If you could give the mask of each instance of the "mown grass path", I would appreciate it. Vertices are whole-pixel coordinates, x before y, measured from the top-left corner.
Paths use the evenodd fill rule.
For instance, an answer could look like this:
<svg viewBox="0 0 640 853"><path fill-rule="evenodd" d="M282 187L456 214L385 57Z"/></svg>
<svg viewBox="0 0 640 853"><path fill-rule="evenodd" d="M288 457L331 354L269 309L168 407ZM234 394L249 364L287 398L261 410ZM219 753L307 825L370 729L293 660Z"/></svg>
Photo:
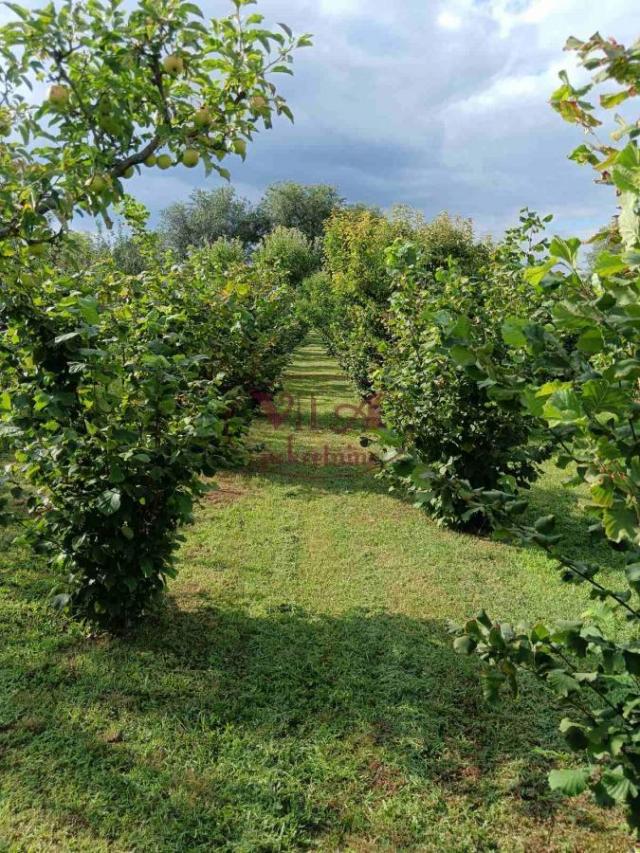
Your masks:
<svg viewBox="0 0 640 853"><path fill-rule="evenodd" d="M546 774L552 763L570 759L555 735L559 716L535 687L526 686L521 698L494 711L483 704L475 664L452 653L445 620L461 620L486 605L498 617L572 617L586 608L584 593L562 585L541 555L439 529L414 507L384 491L357 442L364 428L355 391L314 338L297 352L276 407L252 429L249 466L223 476L188 535L168 606L132 638L86 638L80 628L49 615L38 601L48 582L35 572L28 554L6 555L0 577L0 850L355 850L522 851L627 849L619 815L600 812L583 799L568 808L547 791ZM551 473L536 488L535 503L558 510L577 550L590 547L571 501Z"/></svg>

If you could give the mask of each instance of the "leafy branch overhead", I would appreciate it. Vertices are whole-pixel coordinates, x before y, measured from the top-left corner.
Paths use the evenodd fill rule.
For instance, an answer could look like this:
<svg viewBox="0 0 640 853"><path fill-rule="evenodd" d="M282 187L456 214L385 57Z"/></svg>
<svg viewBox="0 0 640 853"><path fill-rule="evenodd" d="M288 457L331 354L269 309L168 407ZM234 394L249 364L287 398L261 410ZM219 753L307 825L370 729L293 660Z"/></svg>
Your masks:
<svg viewBox="0 0 640 853"><path fill-rule="evenodd" d="M616 82L621 88L601 95L599 106L609 110L640 92L640 43L628 48L596 35L585 43L571 38L568 48L577 51L585 68L597 72L593 83L575 90L565 73L551 103L563 118L587 129L589 140L574 151L571 159L594 166L601 182L614 186L620 202L613 248L595 255L592 274L583 272L580 258L581 240L554 238L545 255L531 260L522 275L542 300L538 314L507 317L502 327L502 339L514 354L511 371L505 370L492 351L480 348L470 326L459 323L448 339L451 355L461 345L469 354L467 370L479 375L479 381L497 403L515 403L536 420L554 446L558 463L568 471L567 485L586 487L593 535L625 553L625 570L623 576L604 576L597 564L572 559L553 516L539 518L532 526L520 521L511 495L499 491L478 497L504 536L543 548L553 557L565 582L589 585L592 599L602 604L614 621L593 615L585 620L548 625L542 621L514 626L496 623L485 612L457 630L456 648L462 653L476 653L484 663L487 698L498 702L504 684L516 692L519 670L529 670L551 690L569 713L560 726L570 746L585 758L584 767L552 771L549 780L552 788L570 796L590 789L601 805L623 805L632 828L640 827L640 407L637 394L640 377L640 341L638 319L640 296L640 188L639 121L630 123L617 115L610 142L602 143L592 132L602 123L593 104L584 99L597 85Z"/></svg>
<svg viewBox="0 0 640 853"><path fill-rule="evenodd" d="M273 31L264 28L261 14L241 14L253 0L235 0L233 14L206 22L199 6L189 2L144 0L131 12L120 1L80 3L68 0L33 11L8 3L17 19L0 29L0 122L5 134L15 131L0 149L0 238L20 237L30 243L50 239L55 230L52 217L64 228L76 211L107 216L108 207L123 197L125 180L142 167L165 169L178 161L191 168L202 161L208 174L213 170L228 178L228 171L220 164L230 153L245 157L248 145L260 127L271 128L274 115L293 116L269 75L290 70L295 49L311 44L309 36L295 37L285 24Z"/></svg>

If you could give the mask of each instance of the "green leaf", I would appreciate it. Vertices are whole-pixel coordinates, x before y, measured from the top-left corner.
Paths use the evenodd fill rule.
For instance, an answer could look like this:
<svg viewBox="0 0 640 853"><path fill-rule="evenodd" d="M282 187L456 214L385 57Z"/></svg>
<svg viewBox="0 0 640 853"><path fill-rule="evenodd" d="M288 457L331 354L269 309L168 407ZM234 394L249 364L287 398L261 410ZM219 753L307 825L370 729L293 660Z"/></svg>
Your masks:
<svg viewBox="0 0 640 853"><path fill-rule="evenodd" d="M624 247L629 251L637 247L640 242L640 217L637 212L638 204L638 197L636 193L632 192L622 192L620 200L620 214L618 218L618 223L620 234Z"/></svg>
<svg viewBox="0 0 640 853"><path fill-rule="evenodd" d="M569 159L582 164L586 163L592 165L597 165L599 161L598 158L589 146L585 144L581 144L569 155Z"/></svg>
<svg viewBox="0 0 640 853"><path fill-rule="evenodd" d="M615 802L624 803L629 799L636 797L638 794L638 787L626 776L623 767L619 766L614 769L606 772L602 775L601 782L606 792Z"/></svg>
<svg viewBox="0 0 640 853"><path fill-rule="evenodd" d="M595 272L601 277L605 278L616 275L624 271L628 266L621 255L608 252L602 252L597 258L594 267Z"/></svg>
<svg viewBox="0 0 640 853"><path fill-rule="evenodd" d="M121 493L117 490L107 490L101 494L97 502L98 508L103 514L108 516L114 514L120 509L121 503Z"/></svg>
<svg viewBox="0 0 640 853"><path fill-rule="evenodd" d="M572 238L565 240L559 237L555 237L550 244L549 251L552 256L563 259L572 266L576 266L579 250L582 242L576 238Z"/></svg>
<svg viewBox="0 0 640 853"><path fill-rule="evenodd" d="M527 346L527 339L523 331L528 322L517 317L510 317L505 320L501 329L503 341L510 346L519 348Z"/></svg>
<svg viewBox="0 0 640 853"><path fill-rule="evenodd" d="M584 414L582 410L579 398L573 390L569 389L563 389L552 394L545 404L543 410L544 417L553 425L565 423L569 424L581 421Z"/></svg>
<svg viewBox="0 0 640 853"><path fill-rule="evenodd" d="M619 543L626 539L632 541L636 541L638 533L637 518L635 512L622 503L617 503L611 508L604 511L602 516L604 528L608 539L613 542Z"/></svg>
<svg viewBox="0 0 640 853"><path fill-rule="evenodd" d="M380 444L387 447L399 448L402 447L403 441L402 437L397 433L388 429L380 429L376 431Z"/></svg>
<svg viewBox="0 0 640 853"><path fill-rule="evenodd" d="M555 267L557 262L555 258L553 258L541 265L527 268L524 272L524 279L534 286L538 286L550 271Z"/></svg>
<svg viewBox="0 0 640 853"><path fill-rule="evenodd" d="M455 639L453 646L455 651L460 654L469 655L474 651L477 645L477 641L468 636L462 636Z"/></svg>
<svg viewBox="0 0 640 853"><path fill-rule="evenodd" d="M587 735L583 726L578 725L569 719L566 718L561 721L560 729L569 745L573 750L578 751L586 749L589 745L589 741Z"/></svg>
<svg viewBox="0 0 640 853"><path fill-rule="evenodd" d="M97 300L92 297L86 297L79 300L80 313L84 321L90 325L94 325L98 323L100 319Z"/></svg>
<svg viewBox="0 0 640 853"><path fill-rule="evenodd" d="M623 90L617 93L603 94L600 97L600 103L603 108L608 109L615 107L630 97L631 92L628 90Z"/></svg>
<svg viewBox="0 0 640 853"><path fill-rule="evenodd" d="M559 695L563 697L567 697L572 693L580 691L580 685L575 679L564 670L560 669L554 669L546 673L546 679L552 689Z"/></svg>
<svg viewBox="0 0 640 853"><path fill-rule="evenodd" d="M634 563L627 566L625 570L627 580L629 584L635 592L640 593L640 563Z"/></svg>
<svg viewBox="0 0 640 853"><path fill-rule="evenodd" d="M551 533L555 529L556 523L556 519L554 515L548 515L537 519L535 523L535 529L539 532L546 534Z"/></svg>
<svg viewBox="0 0 640 853"><path fill-rule="evenodd" d="M602 333L598 328L593 327L582 333L578 339L577 346L580 351L589 354L595 354L601 352L604 348L605 345Z"/></svg>
<svg viewBox="0 0 640 853"><path fill-rule="evenodd" d="M81 331L74 331L72 332L63 334L55 337L54 342L57 345L68 342L76 338L81 335Z"/></svg>
<svg viewBox="0 0 640 853"><path fill-rule="evenodd" d="M468 348L457 344L450 348L451 357L456 363L462 366L467 366L475 364L477 360L475 353Z"/></svg>
<svg viewBox="0 0 640 853"><path fill-rule="evenodd" d="M566 796L572 797L580 795L587 789L589 777L589 772L585 769L564 769L562 770L554 770L549 773L548 779L551 790L558 791Z"/></svg>

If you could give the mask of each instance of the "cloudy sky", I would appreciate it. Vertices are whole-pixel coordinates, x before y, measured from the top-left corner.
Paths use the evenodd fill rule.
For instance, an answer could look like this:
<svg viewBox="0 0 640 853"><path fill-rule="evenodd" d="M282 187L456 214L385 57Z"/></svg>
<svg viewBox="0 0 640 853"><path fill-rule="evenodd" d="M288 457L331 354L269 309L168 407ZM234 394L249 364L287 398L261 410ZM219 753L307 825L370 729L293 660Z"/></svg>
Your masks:
<svg viewBox="0 0 640 853"><path fill-rule="evenodd" d="M315 47L298 52L294 78L276 77L296 116L295 126L284 120L258 138L244 164L237 157L227 163L239 192L254 200L270 182L289 179L305 183L334 183L347 199L388 207L397 202L412 205L430 216L444 210L474 218L479 232L501 233L524 205L556 216L556 231L585 235L607 220L613 209L610 189L592 185L590 171L567 160L566 156L581 140L581 130L564 124L547 103L561 67L572 68L572 57L561 50L569 34L586 38L595 31L628 42L640 36L639 0L456 0L259 0L258 7L268 24L284 20L298 33L313 32ZM162 176L135 178L129 186L155 213L172 201L186 199L193 188L221 185L215 175L205 178L203 170L180 167ZM232 5L226 0L201 0L206 14L224 13Z"/></svg>
<svg viewBox="0 0 640 853"><path fill-rule="evenodd" d="M640 37L640 16L637 0L447 0L263 0L257 6L269 22L285 21L297 31L314 33L314 47L298 53L295 78L278 77L297 118L294 126L285 121L258 139L245 163L230 161L234 183L245 196L255 199L269 182L288 179L309 183L334 183L349 201L361 201L386 207L401 201L434 216L442 209L474 218L479 231L499 233L524 205L555 214L557 230L586 235L606 221L612 210L611 190L592 184L590 172L565 158L582 141L580 129L565 125L548 104L549 95L558 84L557 73L573 61L562 49L569 34L585 38L597 30L625 42ZM151 207L188 195L190 187L205 184L204 176L181 168L156 187L138 188ZM226 0L213 0L212 13L227 8Z"/></svg>

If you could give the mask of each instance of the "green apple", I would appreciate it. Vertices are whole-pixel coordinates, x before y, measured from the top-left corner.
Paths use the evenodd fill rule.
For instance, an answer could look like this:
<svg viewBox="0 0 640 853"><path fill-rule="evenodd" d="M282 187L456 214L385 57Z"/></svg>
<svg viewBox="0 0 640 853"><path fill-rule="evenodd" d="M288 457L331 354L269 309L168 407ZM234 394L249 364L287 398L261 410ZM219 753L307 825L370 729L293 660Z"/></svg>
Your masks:
<svg viewBox="0 0 640 853"><path fill-rule="evenodd" d="M178 54L169 54L163 61L163 67L166 72L174 76L182 73L184 69L184 61Z"/></svg>
<svg viewBox="0 0 640 853"><path fill-rule="evenodd" d="M108 188L109 183L107 177L102 174L96 174L87 182L87 187L90 192L94 194L100 194Z"/></svg>
<svg viewBox="0 0 640 853"><path fill-rule="evenodd" d="M130 166L124 171L123 176L125 179L129 179L133 177L135 173L134 167Z"/></svg>
<svg viewBox="0 0 640 853"><path fill-rule="evenodd" d="M182 156L182 162L186 167L191 168L195 167L198 163L200 158L200 154L197 150L192 148L187 148L184 152Z"/></svg>
<svg viewBox="0 0 640 853"><path fill-rule="evenodd" d="M167 169L171 167L173 163L171 156L167 154L161 154L157 159L157 166L163 170Z"/></svg>
<svg viewBox="0 0 640 853"><path fill-rule="evenodd" d="M194 122L197 126L202 128L207 127L211 124L212 119L210 111L207 107L203 106L198 109L194 114Z"/></svg>
<svg viewBox="0 0 640 853"><path fill-rule="evenodd" d="M158 158L154 155L153 154L146 158L144 162L147 167L152 167L156 165L157 163Z"/></svg>
<svg viewBox="0 0 640 853"><path fill-rule="evenodd" d="M8 136L11 132L12 127L11 116L10 112L6 109L0 109L0 136Z"/></svg>
<svg viewBox="0 0 640 853"><path fill-rule="evenodd" d="M266 98L260 95L257 95L251 98L250 103L251 108L254 112L258 112L265 109L268 105Z"/></svg>
<svg viewBox="0 0 640 853"><path fill-rule="evenodd" d="M28 251L29 255L36 257L42 257L46 252L47 248L46 244L42 243L36 243L28 246Z"/></svg>
<svg viewBox="0 0 640 853"><path fill-rule="evenodd" d="M70 96L69 88L60 84L54 84L49 87L47 99L51 105L60 110L65 108L68 104Z"/></svg>

